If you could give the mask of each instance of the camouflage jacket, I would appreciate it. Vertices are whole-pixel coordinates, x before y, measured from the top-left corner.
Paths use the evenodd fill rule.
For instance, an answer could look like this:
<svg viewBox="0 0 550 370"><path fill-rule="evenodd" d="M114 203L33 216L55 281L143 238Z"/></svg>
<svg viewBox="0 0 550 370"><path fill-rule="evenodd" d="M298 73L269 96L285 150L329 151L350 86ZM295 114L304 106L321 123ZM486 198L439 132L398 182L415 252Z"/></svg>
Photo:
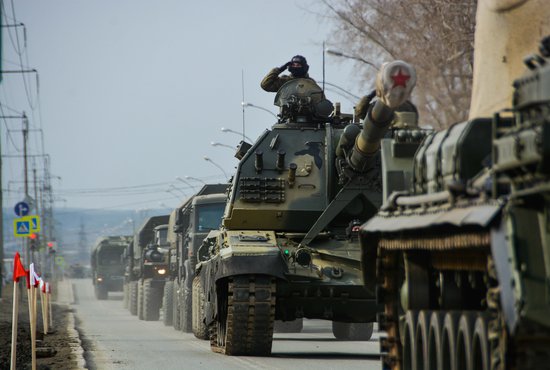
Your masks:
<svg viewBox="0 0 550 370"><path fill-rule="evenodd" d="M269 72L263 79L261 82L261 88L268 92L278 92L282 85L288 81L297 78L291 75L285 75L279 76L280 72L279 68L272 68ZM312 80L307 73L304 77Z"/></svg>

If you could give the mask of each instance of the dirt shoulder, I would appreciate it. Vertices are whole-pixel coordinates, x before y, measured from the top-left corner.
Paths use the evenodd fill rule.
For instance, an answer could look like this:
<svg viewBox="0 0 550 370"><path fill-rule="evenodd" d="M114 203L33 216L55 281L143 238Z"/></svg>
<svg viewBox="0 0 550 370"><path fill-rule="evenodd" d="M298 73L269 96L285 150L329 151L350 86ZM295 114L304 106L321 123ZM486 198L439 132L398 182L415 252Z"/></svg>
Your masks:
<svg viewBox="0 0 550 370"><path fill-rule="evenodd" d="M52 357L37 358L37 368L42 370L49 369L69 370L78 368L77 361L73 354L72 348L80 345L78 340L68 334L67 328L70 310L69 306L55 303L55 296L52 304L53 322L53 332L44 335L40 307L37 322L37 347L44 347L52 349L55 353ZM0 369L10 369L13 297L13 284L8 284L2 288L2 300L0 304L0 346ZM31 369L31 340L26 287L24 287L19 305L17 345L17 364L16 369ZM55 294L55 285L52 290Z"/></svg>

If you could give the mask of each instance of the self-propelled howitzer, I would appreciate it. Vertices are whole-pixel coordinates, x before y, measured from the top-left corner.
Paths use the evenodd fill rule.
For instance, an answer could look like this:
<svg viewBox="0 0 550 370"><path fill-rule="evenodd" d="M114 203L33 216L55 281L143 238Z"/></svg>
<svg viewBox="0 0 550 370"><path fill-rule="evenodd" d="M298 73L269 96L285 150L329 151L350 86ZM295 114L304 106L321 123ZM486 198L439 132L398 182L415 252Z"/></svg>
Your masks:
<svg viewBox="0 0 550 370"><path fill-rule="evenodd" d="M358 225L375 214L382 201L380 165L377 144L394 118L393 109L381 103L376 103L363 129L358 125L350 122L351 118L334 110L317 84L307 79L296 79L286 83L277 94L275 102L280 108L279 121L270 130L266 130L252 146L241 145L240 162L233 180L221 230L211 233L202 248L209 248L208 257L197 265L197 276L202 292L203 321L209 326L212 349L231 355L268 355L271 351L274 320L289 321L304 317L332 320L335 337L343 339L368 339L372 333L372 327L378 308L374 301L374 292L364 287L361 280L360 251L357 240ZM370 147L355 137L367 136Z"/></svg>

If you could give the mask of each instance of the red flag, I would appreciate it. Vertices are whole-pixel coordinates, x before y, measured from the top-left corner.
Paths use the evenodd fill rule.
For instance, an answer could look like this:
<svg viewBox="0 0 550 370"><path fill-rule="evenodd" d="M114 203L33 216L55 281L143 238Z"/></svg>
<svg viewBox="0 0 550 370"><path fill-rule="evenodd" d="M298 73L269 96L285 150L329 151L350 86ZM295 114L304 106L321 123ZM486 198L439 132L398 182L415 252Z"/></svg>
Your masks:
<svg viewBox="0 0 550 370"><path fill-rule="evenodd" d="M28 271L24 269L22 262L21 264L20 256L19 252L16 252L14 259L14 263L13 280L15 282L19 282L19 278L28 276Z"/></svg>

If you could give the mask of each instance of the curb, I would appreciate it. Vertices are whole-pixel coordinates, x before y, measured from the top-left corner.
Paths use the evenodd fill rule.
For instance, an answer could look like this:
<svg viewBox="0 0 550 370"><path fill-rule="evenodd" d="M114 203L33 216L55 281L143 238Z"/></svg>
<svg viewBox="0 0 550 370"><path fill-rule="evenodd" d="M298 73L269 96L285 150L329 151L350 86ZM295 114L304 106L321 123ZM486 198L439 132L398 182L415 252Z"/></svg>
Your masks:
<svg viewBox="0 0 550 370"><path fill-rule="evenodd" d="M76 328L75 318L73 312L68 312L67 329L68 335L73 343L71 346L71 353L74 357L77 365L77 369L80 370L86 369L86 362L84 358L84 352L79 334Z"/></svg>

